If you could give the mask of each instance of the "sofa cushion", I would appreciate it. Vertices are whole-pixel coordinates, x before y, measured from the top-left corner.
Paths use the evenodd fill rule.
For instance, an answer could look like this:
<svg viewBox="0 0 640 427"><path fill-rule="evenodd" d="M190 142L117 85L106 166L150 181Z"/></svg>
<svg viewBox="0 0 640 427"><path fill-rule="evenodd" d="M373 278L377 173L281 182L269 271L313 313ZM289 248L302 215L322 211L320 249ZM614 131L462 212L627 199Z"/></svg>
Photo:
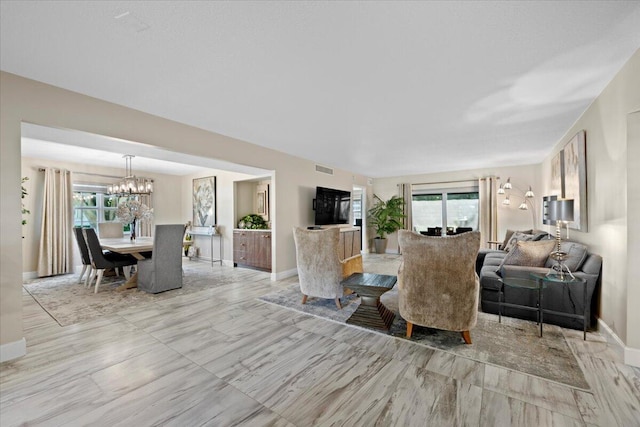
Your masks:
<svg viewBox="0 0 640 427"><path fill-rule="evenodd" d="M514 232L508 242L504 248L505 252L509 252L516 246L517 242L522 241L529 241L533 240L535 236L533 234L529 234L520 232Z"/></svg>
<svg viewBox="0 0 640 427"><path fill-rule="evenodd" d="M548 257L554 246L554 240L543 240L541 241L518 241L515 246L504 258L499 268L500 271L504 265L513 265L533 267L544 267Z"/></svg>
<svg viewBox="0 0 640 427"><path fill-rule="evenodd" d="M579 243L563 241L561 243L560 250L567 253L567 257L564 263L568 269L572 272L579 270L585 260L587 256L587 247ZM556 262L553 258L547 258L545 266L552 267Z"/></svg>

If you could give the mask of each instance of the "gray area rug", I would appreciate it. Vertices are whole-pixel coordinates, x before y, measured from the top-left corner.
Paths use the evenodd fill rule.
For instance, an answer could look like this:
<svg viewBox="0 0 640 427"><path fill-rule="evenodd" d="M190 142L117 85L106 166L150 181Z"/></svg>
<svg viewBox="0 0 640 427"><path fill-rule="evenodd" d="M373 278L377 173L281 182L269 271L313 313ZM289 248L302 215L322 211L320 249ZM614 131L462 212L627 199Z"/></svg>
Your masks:
<svg viewBox="0 0 640 427"><path fill-rule="evenodd" d="M191 267L185 264L184 270L183 287L156 294L150 294L139 290L135 288L123 291L116 291L116 288L125 282L124 277L104 277L101 283L97 294L94 294L94 287L85 288L83 283L78 283L79 274L69 274L29 280L23 284L23 289L31 295L38 303L61 327L91 320L104 315L113 314L123 309L138 306L205 290L214 286L220 286L237 281L246 280L257 273L250 270L234 269L222 269L212 268L202 263Z"/></svg>
<svg viewBox="0 0 640 427"><path fill-rule="evenodd" d="M552 325L545 325L543 338L539 337L539 328L535 322L503 317L503 323L498 323L498 316L479 312L477 325L471 332L473 344L465 345L459 332L443 331L414 325L412 342L431 348L446 351L469 359L502 367L560 383L576 388L586 390L589 386L575 357L568 345L559 327ZM360 303L360 299L353 295L341 298L343 309L337 310L334 301L310 297L305 305L301 305L301 295L298 284L286 289L260 297L259 300L304 313L338 322L345 323ZM405 340L406 322L399 315L397 299L397 286L385 294L380 298L385 306L396 313L389 335Z"/></svg>

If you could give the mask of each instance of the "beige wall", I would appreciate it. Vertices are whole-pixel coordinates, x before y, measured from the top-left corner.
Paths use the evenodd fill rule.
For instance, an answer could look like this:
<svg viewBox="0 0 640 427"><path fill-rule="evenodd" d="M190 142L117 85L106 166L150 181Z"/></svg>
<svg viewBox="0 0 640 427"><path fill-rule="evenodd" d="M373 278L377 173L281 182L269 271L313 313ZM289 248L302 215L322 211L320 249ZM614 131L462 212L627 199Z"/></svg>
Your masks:
<svg viewBox="0 0 640 427"><path fill-rule="evenodd" d="M537 211L541 210L540 204L542 195L539 176L539 165L523 165L521 166L511 166L450 172L374 179L373 192L384 200L398 193L398 184L440 183L444 182L466 180L477 181L480 177L496 176L501 178L501 182L505 182L509 176L514 187L511 198L512 203L509 208L498 203L498 236L499 240L503 238L507 229L519 230L533 228L533 218L530 212L517 209L522 200L518 195L522 196L530 184L535 194L535 206ZM397 232L389 236L387 251L398 252ZM536 228L548 229L541 226L539 211L536 215ZM368 204L371 204L373 195L369 194ZM370 231L371 238L375 237L374 231ZM369 243L371 248L372 242L370 238Z"/></svg>
<svg viewBox="0 0 640 427"><path fill-rule="evenodd" d="M640 334L637 329L640 324L640 311L637 306L640 302L640 281L637 269L633 268L633 260L640 260L640 214L640 110L629 115L627 130L627 170L628 174L627 181L628 185L627 192L627 224L628 228L627 249L628 262L627 271L627 346L640 350Z"/></svg>
<svg viewBox="0 0 640 427"><path fill-rule="evenodd" d="M633 275L635 283L627 282L627 270L637 271L637 259L628 258L627 245L631 243L637 245L638 239L637 231L632 235L627 224L633 222L636 231L639 218L637 209L627 216L627 189L632 179L638 179L637 171L640 167L640 160L637 150L628 150L627 131L627 121L629 113L640 109L640 50L634 55L592 104L560 140L542 164L543 187L550 189L550 163L552 158L574 134L581 130L586 130L589 232L572 232L572 238L588 245L590 249L603 256L603 268L600 309L600 317L626 344L640 350L640 329L637 323L631 324L629 320L637 318L627 312L627 306L640 307L638 292L628 292L637 288L637 274Z"/></svg>
<svg viewBox="0 0 640 427"><path fill-rule="evenodd" d="M38 253L41 231L42 191L44 183L44 173L37 171L41 167L52 167L66 169L74 172L73 177L74 182L84 183L107 184L112 183L116 179L81 174L83 172L116 176L123 176L123 169L102 167L72 162L64 162L33 158L22 158L22 167L21 176L26 176L30 179L24 184L29 194L24 200L25 205L32 213L24 216L28 222L23 228L22 256L23 264L22 271L26 273L36 272L37 268ZM153 195L154 219L154 224L182 223L182 211L181 206L177 201L181 200L182 180L180 176L149 173L142 174L154 180L155 187ZM82 265L77 248L74 243L74 265Z"/></svg>
<svg viewBox="0 0 640 427"><path fill-rule="evenodd" d="M312 224L311 189L318 185L349 189L355 184L366 185L366 177L339 170L332 176L315 172L315 163L273 150L158 117L7 73L0 72L0 158L1 220L2 252L0 258L0 344L11 343L22 339L21 295L22 243L20 221L20 125L23 121L45 126L78 130L143 143L173 151L209 158L213 158L274 171L272 178L273 230L275 241L274 262L276 274L295 270L295 249L292 236L292 226Z"/></svg>
<svg viewBox="0 0 640 427"><path fill-rule="evenodd" d="M182 180L182 222L193 221L193 214L192 183L193 179L211 176L216 176L216 221L218 230L222 236L223 242L223 259L232 263L233 257L233 253L232 242L233 236L232 232L235 224L234 213L234 182L238 180L244 180L252 177L250 175L217 170L211 170L206 172L185 176ZM202 256L209 257L211 249L209 237L195 235L193 243L201 249ZM218 241L214 239L214 256L218 258Z"/></svg>

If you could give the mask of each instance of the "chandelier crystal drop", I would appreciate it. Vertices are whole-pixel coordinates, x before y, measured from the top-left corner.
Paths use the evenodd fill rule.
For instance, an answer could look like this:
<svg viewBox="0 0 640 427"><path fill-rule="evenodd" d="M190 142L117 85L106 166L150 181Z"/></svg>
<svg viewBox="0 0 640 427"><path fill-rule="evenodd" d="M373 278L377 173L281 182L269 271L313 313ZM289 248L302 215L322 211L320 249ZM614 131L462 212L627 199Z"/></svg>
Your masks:
<svg viewBox="0 0 640 427"><path fill-rule="evenodd" d="M142 177L137 177L132 173L131 161L134 155L127 155L122 156L125 158L125 177L118 182L107 187L107 193L110 195L122 196L137 195L150 195L153 191L153 180Z"/></svg>

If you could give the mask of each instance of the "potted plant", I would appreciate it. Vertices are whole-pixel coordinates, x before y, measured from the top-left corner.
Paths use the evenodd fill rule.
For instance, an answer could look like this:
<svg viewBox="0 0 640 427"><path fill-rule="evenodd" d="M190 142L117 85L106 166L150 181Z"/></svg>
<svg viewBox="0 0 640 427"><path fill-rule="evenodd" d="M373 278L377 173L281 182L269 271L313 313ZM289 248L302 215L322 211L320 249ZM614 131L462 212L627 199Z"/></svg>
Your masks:
<svg viewBox="0 0 640 427"><path fill-rule="evenodd" d="M374 239L375 253L385 253L387 244L386 235L395 232L403 227L404 209L405 202L403 198L398 196L393 196L388 200L384 201L374 194L375 203L373 207L368 210L369 223L375 230L376 237Z"/></svg>

